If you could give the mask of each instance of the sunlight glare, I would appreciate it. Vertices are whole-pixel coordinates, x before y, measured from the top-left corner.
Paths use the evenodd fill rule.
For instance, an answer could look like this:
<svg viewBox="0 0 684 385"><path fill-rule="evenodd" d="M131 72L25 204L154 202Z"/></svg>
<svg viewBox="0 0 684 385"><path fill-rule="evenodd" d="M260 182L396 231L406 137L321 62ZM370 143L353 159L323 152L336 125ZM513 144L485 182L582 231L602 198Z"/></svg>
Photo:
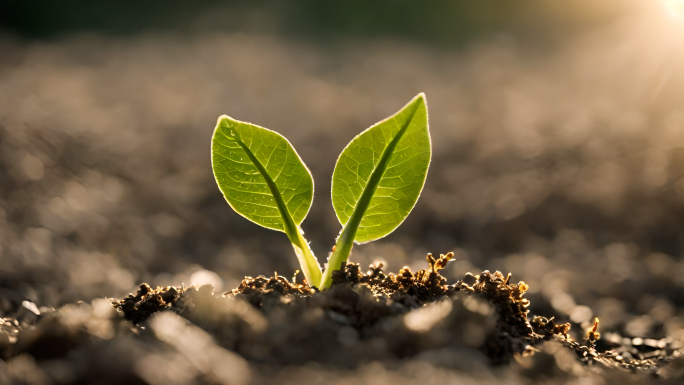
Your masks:
<svg viewBox="0 0 684 385"><path fill-rule="evenodd" d="M684 0L663 0L664 3L671 15L672 15L678 18L684 18Z"/></svg>

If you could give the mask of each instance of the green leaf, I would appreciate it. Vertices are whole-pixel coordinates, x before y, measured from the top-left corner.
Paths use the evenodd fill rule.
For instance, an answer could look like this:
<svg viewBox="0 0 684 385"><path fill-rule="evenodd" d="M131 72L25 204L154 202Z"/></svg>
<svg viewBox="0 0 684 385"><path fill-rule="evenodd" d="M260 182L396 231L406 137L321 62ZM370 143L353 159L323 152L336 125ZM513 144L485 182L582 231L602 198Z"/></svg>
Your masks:
<svg viewBox="0 0 684 385"><path fill-rule="evenodd" d="M391 233L405 220L417 201L424 185L431 157L431 147L425 99L424 94L420 94L397 113L369 128L353 139L341 153L334 170L332 182L332 200L334 209L341 224L346 225L357 209L362 216L354 240L358 243L364 243L381 238Z"/></svg>
<svg viewBox="0 0 684 385"><path fill-rule="evenodd" d="M222 115L218 120L212 140L212 165L215 178L219 187L230 206L239 214L257 224L270 229L285 232L295 248L306 277L310 285L318 285L320 278L320 268L301 233L299 226L309 211L313 198L313 180L310 172L292 146L283 136L271 130Z"/></svg>
<svg viewBox="0 0 684 385"><path fill-rule="evenodd" d="M284 232L286 220L279 210L279 204L284 205L295 224L299 225L307 215L313 199L313 180L309 171L290 143L281 135L265 128L248 123L238 121L224 115L219 118L212 141L212 166L217 183L231 207L239 214L263 227ZM275 184L274 190L269 186L271 182Z"/></svg>
<svg viewBox="0 0 684 385"><path fill-rule="evenodd" d="M334 170L332 182L332 200L334 209L340 222L344 227L338 239L321 283L322 290L330 286L332 271L340 269L342 262L346 261L354 242L363 243L381 238L391 233L404 221L414 206L423 188L431 157L431 145L428 127L427 108L424 94L421 93L395 114L369 128L354 138L341 153Z"/></svg>

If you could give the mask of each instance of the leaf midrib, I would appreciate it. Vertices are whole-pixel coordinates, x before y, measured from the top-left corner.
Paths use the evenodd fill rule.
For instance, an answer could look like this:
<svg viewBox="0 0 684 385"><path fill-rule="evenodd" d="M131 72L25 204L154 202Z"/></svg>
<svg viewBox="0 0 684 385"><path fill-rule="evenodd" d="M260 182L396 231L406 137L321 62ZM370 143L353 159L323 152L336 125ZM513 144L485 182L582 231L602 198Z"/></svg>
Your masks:
<svg viewBox="0 0 684 385"><path fill-rule="evenodd" d="M380 183L384 174L387 170L389 165L389 161L394 152L394 150L405 133L411 124L421 103L415 103L415 106L405 125L399 131L385 148L367 183L364 187L361 194L349 219L345 225L345 229L352 221L356 221L360 224ZM393 118L396 123L396 116ZM353 232L355 237L356 231ZM354 227L358 228L358 224Z"/></svg>

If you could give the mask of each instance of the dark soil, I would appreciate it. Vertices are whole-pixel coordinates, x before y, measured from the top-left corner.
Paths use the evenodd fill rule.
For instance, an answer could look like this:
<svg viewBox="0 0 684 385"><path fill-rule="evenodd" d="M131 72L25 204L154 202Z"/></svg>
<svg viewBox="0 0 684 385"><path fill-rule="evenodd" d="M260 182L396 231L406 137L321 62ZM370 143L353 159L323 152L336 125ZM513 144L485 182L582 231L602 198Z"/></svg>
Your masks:
<svg viewBox="0 0 684 385"><path fill-rule="evenodd" d="M414 357L436 349L473 349L474 355L484 354L492 365L504 365L515 359L534 356L546 342L556 346L556 366L571 366L578 363L586 369L660 377L672 380L684 378L667 365L684 353L684 343L673 343L668 339L640 341L611 334L601 340L597 319L582 341L574 341L568 334L571 328L569 323L558 324L551 318L529 314L529 300L523 297L529 286L524 282L512 283L510 274L485 271L478 275L469 274L451 285L439 272L454 255L450 253L436 260L428 254L429 269L413 273L407 266L396 274L383 272L382 265L372 266L363 274L358 264L350 264L333 274L333 287L324 292L281 276L245 278L237 289L216 296L211 286L183 288L167 287L154 289L143 283L138 293L113 303L126 319L144 329L150 318L163 311L172 311L207 330L216 337L220 345L237 353L252 364L301 365L312 362L335 368L353 368L372 361L399 362L402 358ZM486 338L473 347L464 334L467 323L473 321L486 326ZM481 307L494 308L496 314L482 314ZM248 303L259 312L244 311L244 303ZM475 296L476 307L466 305ZM260 321L256 326L250 317L258 317ZM554 370L553 364L542 371ZM562 354L563 350L575 354Z"/></svg>
<svg viewBox="0 0 684 385"><path fill-rule="evenodd" d="M17 317L0 319L0 358L12 364L11 370L0 371L2 384L161 383L248 383L297 382L292 370L313 367L318 372L343 377L354 371L368 371L371 377L391 370L399 373L403 363L429 363L430 377L445 369L469 371L479 368L469 379L485 373L503 380L510 376L529 379L595 375L617 383L640 383L648 379L674 385L684 379L684 343L670 339L628 338L612 333L601 335L596 318L593 327L576 334L584 337L575 341L571 335L571 323L556 323L552 317L529 314L530 301L524 297L529 288L525 282L513 283L511 274L485 271L477 275L468 274L451 284L439 273L453 257L453 252L436 258L427 257L429 267L414 273L406 266L396 274L383 272L381 263L362 273L358 264L348 264L333 274L333 286L325 292L279 275L246 277L236 289L220 294L210 285L183 287L152 287L142 283L137 293L113 302L106 299L70 305L43 313L25 300ZM181 365L179 355L194 365ZM75 356L84 365L72 367Z"/></svg>

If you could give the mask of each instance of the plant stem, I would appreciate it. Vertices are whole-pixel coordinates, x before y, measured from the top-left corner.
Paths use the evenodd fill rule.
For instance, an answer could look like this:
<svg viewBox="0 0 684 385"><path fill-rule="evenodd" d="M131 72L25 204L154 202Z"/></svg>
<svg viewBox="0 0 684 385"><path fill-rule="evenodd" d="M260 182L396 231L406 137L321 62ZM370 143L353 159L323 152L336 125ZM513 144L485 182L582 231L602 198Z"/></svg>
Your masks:
<svg viewBox="0 0 684 385"><path fill-rule="evenodd" d="M354 239L362 216L359 216L358 221L351 222L356 218L352 216L345 226L337 239L334 250L331 256L330 256L328 264L324 272L319 289L324 290L330 287L332 280L332 272L341 268L342 263L347 260L353 246Z"/></svg>
<svg viewBox="0 0 684 385"><path fill-rule="evenodd" d="M290 232L286 232L292 244L307 282L311 286L320 287L322 275L321 269L307 241L303 236L301 229L297 226L295 226L295 230L296 234L290 234Z"/></svg>

